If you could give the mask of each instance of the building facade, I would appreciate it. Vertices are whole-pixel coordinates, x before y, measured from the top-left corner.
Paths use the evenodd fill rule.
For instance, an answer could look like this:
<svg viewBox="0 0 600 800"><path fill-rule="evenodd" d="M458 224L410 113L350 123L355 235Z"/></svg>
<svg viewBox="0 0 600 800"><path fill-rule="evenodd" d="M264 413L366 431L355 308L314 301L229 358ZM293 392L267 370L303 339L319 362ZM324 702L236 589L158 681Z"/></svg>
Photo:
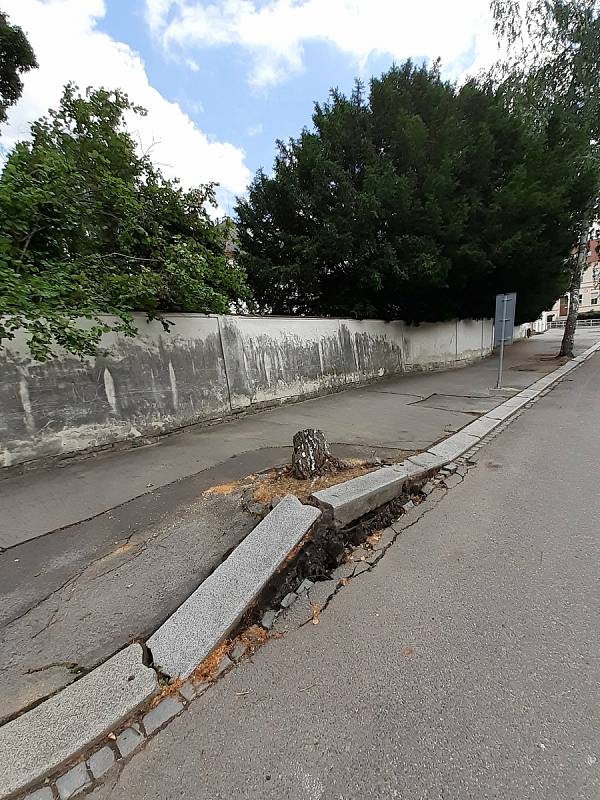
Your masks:
<svg viewBox="0 0 600 800"><path fill-rule="evenodd" d="M596 239L589 241L586 265L581 281L579 314L595 311L600 312L600 261L598 251L600 240ZM569 309L569 296L565 295L556 301L547 317L548 321L565 319Z"/></svg>

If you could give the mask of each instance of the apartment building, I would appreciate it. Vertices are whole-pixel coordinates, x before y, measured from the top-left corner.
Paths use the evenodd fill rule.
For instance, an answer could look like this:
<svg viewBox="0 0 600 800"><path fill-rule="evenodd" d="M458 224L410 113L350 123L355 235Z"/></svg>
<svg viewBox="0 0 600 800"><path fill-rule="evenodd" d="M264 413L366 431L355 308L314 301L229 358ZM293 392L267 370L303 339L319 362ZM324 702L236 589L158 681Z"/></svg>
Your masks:
<svg viewBox="0 0 600 800"><path fill-rule="evenodd" d="M589 242L586 266L581 283L579 313L594 311L600 312L600 261L598 250L600 240L594 239ZM569 307L569 298L567 294L556 301L547 317L547 322L566 318Z"/></svg>

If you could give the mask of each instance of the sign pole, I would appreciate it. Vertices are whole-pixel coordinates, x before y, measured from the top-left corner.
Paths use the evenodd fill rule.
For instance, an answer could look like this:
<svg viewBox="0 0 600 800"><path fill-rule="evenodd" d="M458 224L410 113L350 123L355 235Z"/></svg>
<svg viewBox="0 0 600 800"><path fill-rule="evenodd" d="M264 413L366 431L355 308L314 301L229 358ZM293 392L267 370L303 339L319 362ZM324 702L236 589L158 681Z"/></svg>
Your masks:
<svg viewBox="0 0 600 800"><path fill-rule="evenodd" d="M506 321L507 299L507 294L504 294L503 299L503 311L502 318L501 337L499 361L498 374L496 389L500 389L501 387L503 367L503 363L505 340Z"/></svg>

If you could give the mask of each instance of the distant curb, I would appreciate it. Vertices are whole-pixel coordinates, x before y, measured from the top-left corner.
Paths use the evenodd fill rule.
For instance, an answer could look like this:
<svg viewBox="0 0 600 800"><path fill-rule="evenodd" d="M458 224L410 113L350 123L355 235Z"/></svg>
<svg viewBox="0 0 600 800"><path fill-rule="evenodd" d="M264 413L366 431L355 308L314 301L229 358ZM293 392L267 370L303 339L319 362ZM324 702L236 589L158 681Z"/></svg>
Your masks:
<svg viewBox="0 0 600 800"><path fill-rule="evenodd" d="M404 483L418 480L454 461L467 452L526 405L537 398L600 349L600 341L576 357L521 391L459 431L423 452L409 458L402 463L383 468L313 494L312 499L332 521L336 527L342 527L387 502L400 492Z"/></svg>
<svg viewBox="0 0 600 800"><path fill-rule="evenodd" d="M97 781L120 760L125 759L147 738L176 716L200 691L191 683L181 683L219 646L322 516L336 528L342 528L398 497L405 486L421 480L464 455L523 408L600 350L600 341L579 355L425 452L313 494L311 499L317 507L305 505L289 494L252 531L233 552L147 641L147 647L134 643L38 706L0 727L0 800L17 797L35 786L37 791L26 796L31 800L68 800ZM159 681L168 678L177 682L165 698L160 700ZM225 655L218 670L234 665ZM128 720L128 726L117 736L114 732Z"/></svg>

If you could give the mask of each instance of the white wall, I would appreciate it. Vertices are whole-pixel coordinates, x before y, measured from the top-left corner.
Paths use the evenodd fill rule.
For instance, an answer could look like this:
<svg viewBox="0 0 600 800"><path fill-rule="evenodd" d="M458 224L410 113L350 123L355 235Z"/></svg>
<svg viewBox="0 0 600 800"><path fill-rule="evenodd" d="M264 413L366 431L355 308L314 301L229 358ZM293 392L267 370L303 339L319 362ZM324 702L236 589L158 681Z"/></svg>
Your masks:
<svg viewBox="0 0 600 800"><path fill-rule="evenodd" d="M400 322L316 318L215 316L172 314L173 327L166 333L159 321L147 322L144 315L134 315L139 334L134 338L112 335L104 336L101 347L110 353L82 361L66 354L43 364L32 360L22 333L0 350L0 466L6 467L36 459L103 447L113 443L160 434L192 423L223 418L244 409L332 392L348 386L404 372L461 366L486 356L491 350L491 320L467 320L413 326Z"/></svg>

